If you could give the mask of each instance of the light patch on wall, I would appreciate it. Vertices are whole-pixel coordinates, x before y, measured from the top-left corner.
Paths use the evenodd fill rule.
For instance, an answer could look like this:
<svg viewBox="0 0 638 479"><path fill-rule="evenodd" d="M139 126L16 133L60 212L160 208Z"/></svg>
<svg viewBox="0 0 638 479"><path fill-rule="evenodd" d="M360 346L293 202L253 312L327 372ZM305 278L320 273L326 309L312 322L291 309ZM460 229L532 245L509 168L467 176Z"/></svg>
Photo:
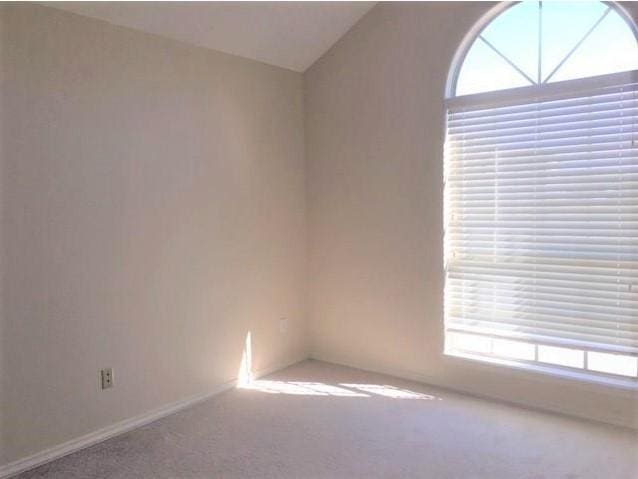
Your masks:
<svg viewBox="0 0 638 479"><path fill-rule="evenodd" d="M239 369L238 374L238 387L247 387L251 384L253 380L252 361L252 340L251 333L249 330L245 338L245 342Z"/></svg>

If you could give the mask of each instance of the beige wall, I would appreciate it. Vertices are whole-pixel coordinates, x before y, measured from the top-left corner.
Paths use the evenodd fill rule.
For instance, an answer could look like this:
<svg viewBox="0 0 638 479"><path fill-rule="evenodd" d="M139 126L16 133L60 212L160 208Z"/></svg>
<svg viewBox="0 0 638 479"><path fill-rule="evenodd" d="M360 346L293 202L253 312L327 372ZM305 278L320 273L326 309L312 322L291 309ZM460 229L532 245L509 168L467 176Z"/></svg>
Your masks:
<svg viewBox="0 0 638 479"><path fill-rule="evenodd" d="M237 375L246 333L252 331L254 370L280 366L307 356L304 326L305 218L302 75L35 5L6 4L0 9L3 81L2 88L2 233L3 291L1 363L4 448L0 454L0 465L178 400L205 393ZM109 366L115 369L115 388L101 392L97 370ZM279 333L279 317L289 317L288 334Z"/></svg>
<svg viewBox="0 0 638 479"><path fill-rule="evenodd" d="M4 74L5 66L3 61L4 55L4 23L0 9L0 466L6 462L7 427L5 423L5 412L6 404L4 391L6 387L4 361L4 352L5 346L4 333L5 321L3 296L4 272L3 248L2 221L4 208L3 203L2 193L4 146L3 136L5 119L3 114L4 102Z"/></svg>
<svg viewBox="0 0 638 479"><path fill-rule="evenodd" d="M444 93L448 70L456 50L466 34L492 3L441 3L379 4L305 74L307 172L308 176L310 280L309 310L313 357L396 374L478 394L626 425L638 426L638 394L443 356L443 314L442 147L444 135Z"/></svg>
<svg viewBox="0 0 638 479"><path fill-rule="evenodd" d="M175 401L205 393L236 377L247 331L252 331L254 370L271 369L307 356L309 350L304 327L307 278L314 356L500 398L618 423L638 425L637 394L447 358L442 355L442 184L443 94L448 68L459 42L490 4L379 4L305 75L305 172L303 85L299 74L33 5L0 6L0 228L0 299L0 465ZM116 385L112 390L99 390L98 368L115 367ZM278 319L289 317L288 334L278 332ZM306 236L310 270L306 271Z"/></svg>

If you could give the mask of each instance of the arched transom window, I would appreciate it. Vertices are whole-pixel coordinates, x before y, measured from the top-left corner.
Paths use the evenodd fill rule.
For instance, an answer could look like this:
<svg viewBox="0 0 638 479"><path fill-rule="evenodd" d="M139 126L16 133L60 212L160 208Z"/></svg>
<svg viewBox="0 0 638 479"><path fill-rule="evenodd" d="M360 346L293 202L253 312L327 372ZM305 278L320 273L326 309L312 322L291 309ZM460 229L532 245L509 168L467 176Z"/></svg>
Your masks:
<svg viewBox="0 0 638 479"><path fill-rule="evenodd" d="M604 2L529 2L498 6L487 22L479 26L457 57L448 85L445 157L445 321L447 354L609 384L638 386L638 46L632 21L615 4Z"/></svg>
<svg viewBox="0 0 638 479"><path fill-rule="evenodd" d="M508 8L495 18L479 33L466 53L456 79L455 96L519 87L542 84L638 69L638 51L632 26L612 5L601 2L543 2L531 1L516 4Z"/></svg>

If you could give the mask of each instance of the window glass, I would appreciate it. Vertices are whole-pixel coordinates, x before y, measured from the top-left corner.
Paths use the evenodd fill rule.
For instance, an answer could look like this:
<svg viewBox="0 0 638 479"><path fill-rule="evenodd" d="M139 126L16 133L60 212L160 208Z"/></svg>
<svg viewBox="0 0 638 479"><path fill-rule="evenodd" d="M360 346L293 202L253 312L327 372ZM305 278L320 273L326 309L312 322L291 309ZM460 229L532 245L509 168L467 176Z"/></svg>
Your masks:
<svg viewBox="0 0 638 479"><path fill-rule="evenodd" d="M538 361L546 363L575 368L583 368L585 353L580 350L540 345L538 348Z"/></svg>
<svg viewBox="0 0 638 479"><path fill-rule="evenodd" d="M638 50L633 30L612 5L602 2L548 2L528 1L518 3L507 9L491 21L479 34L467 52L457 76L455 95L464 95L581 78L638 69Z"/></svg>
<svg viewBox="0 0 638 479"><path fill-rule="evenodd" d="M595 371L631 377L636 377L638 374L638 358L629 356L592 352L588 352L588 369Z"/></svg>
<svg viewBox="0 0 638 479"><path fill-rule="evenodd" d="M545 80L548 76L580 41L591 27L597 22L607 9L607 5L600 2L583 2L576 5L572 2L556 1L558 2L542 2L542 20L543 38L541 59L542 79ZM631 33L625 24L624 29Z"/></svg>
<svg viewBox="0 0 638 479"><path fill-rule="evenodd" d="M627 26L623 19L614 11L610 12L556 72L550 81L560 81L638 69L638 51L633 33Z"/></svg>
<svg viewBox="0 0 638 479"><path fill-rule="evenodd" d="M496 48L531 79L536 80L538 75L538 14L539 10L536 2L522 2L508 9L492 21L488 27L482 32L481 36Z"/></svg>
<svg viewBox="0 0 638 479"><path fill-rule="evenodd" d="M471 48L467 55L458 79L457 86L457 95L464 95L494 90L498 90L530 85L529 81L512 67L486 44L479 39Z"/></svg>

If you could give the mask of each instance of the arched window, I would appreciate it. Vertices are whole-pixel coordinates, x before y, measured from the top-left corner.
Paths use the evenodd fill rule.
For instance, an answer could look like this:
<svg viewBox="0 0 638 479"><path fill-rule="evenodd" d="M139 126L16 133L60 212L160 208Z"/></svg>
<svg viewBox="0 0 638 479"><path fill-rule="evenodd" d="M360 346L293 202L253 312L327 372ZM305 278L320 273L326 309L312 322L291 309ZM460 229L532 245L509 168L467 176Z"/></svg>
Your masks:
<svg viewBox="0 0 638 479"><path fill-rule="evenodd" d="M638 369L638 49L633 22L614 4L605 2L529 2L497 7L489 22L480 26L459 54L450 74L447 103L447 133L445 149L445 305L446 353L590 380L637 385Z"/></svg>
<svg viewBox="0 0 638 479"><path fill-rule="evenodd" d="M533 85L541 85L554 82L638 69L638 51L632 26L612 5L601 2L548 2L524 1L510 7L493 19L473 40L471 47L467 50L455 80L455 96Z"/></svg>

